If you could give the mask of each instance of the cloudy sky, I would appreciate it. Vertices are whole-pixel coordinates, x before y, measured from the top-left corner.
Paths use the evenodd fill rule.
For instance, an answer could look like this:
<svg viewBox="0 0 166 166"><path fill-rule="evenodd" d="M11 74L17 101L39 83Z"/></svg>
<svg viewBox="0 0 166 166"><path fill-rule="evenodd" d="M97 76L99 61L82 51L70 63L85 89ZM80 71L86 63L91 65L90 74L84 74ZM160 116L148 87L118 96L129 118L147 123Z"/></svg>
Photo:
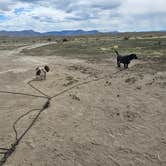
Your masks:
<svg viewBox="0 0 166 166"><path fill-rule="evenodd" d="M68 30L74 29L93 30L95 29L103 32L110 31L137 31L166 30L166 0L0 0L0 30L30 30L30 29L41 32L52 31Z"/></svg>

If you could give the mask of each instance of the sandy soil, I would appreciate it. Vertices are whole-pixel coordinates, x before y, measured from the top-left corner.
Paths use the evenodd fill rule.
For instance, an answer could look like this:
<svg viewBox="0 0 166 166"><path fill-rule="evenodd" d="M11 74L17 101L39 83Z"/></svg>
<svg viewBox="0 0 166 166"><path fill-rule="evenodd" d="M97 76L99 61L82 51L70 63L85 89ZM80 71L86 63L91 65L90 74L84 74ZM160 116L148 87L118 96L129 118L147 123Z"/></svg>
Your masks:
<svg viewBox="0 0 166 166"><path fill-rule="evenodd" d="M157 61L144 61L140 60L133 62L128 70L112 74L119 70L116 66L115 59L108 59L107 62L93 63L77 59L70 59L54 56L37 57L25 56L19 56L19 52L23 49L31 49L40 45L22 47L11 51L0 51L0 90L29 93L40 95L26 83L34 77L34 70L36 66L48 64L51 69L47 76L47 81L36 81L32 84L37 87L50 96L79 83L89 80L93 80L105 76L105 78L98 81L94 81L71 90L53 99L49 108L43 112L35 124L21 142L14 153L5 164L7 166L166 166L166 80L166 65L162 68L156 68L152 65ZM0 147L9 147L14 140L15 136L12 127L15 120L21 115L33 108L40 108L46 99L0 93ZM20 121L17 125L18 135L22 133L37 113L37 111L30 114Z"/></svg>

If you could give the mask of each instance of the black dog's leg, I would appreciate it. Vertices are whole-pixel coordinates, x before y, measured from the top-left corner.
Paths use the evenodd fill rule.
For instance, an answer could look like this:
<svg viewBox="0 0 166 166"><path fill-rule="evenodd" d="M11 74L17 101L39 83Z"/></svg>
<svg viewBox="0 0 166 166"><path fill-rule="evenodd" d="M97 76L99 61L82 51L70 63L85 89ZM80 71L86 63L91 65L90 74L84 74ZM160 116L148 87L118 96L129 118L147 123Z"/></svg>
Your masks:
<svg viewBox="0 0 166 166"><path fill-rule="evenodd" d="M128 68L128 64L125 64L124 62L124 68Z"/></svg>
<svg viewBox="0 0 166 166"><path fill-rule="evenodd" d="M126 64L124 62L124 68L126 68Z"/></svg>

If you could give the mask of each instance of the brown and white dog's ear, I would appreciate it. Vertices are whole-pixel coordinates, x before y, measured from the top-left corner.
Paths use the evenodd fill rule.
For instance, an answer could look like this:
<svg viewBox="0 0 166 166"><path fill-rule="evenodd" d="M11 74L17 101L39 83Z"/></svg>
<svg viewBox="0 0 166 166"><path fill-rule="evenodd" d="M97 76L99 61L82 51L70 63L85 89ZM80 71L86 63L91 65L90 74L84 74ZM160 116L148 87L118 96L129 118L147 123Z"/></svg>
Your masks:
<svg viewBox="0 0 166 166"><path fill-rule="evenodd" d="M41 70L37 70L36 73L36 75L40 76L39 75L41 74Z"/></svg>
<svg viewBox="0 0 166 166"><path fill-rule="evenodd" d="M50 70L49 66L45 65L44 68L48 73Z"/></svg>

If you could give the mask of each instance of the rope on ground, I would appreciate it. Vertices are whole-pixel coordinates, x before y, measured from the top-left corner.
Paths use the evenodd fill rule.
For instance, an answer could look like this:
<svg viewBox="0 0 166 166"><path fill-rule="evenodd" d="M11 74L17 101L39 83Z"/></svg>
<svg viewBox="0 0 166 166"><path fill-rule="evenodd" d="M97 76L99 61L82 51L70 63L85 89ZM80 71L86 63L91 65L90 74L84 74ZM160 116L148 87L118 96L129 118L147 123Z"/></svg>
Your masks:
<svg viewBox="0 0 166 166"><path fill-rule="evenodd" d="M37 88L32 85L31 82L36 80L33 80L35 79L32 80L27 83L30 87L34 89L38 92L46 97L50 97L47 95L43 92Z"/></svg>
<svg viewBox="0 0 166 166"><path fill-rule="evenodd" d="M52 99L67 92L80 86L91 83L91 82L95 82L106 78L109 77L110 77L110 75L106 75L106 76L101 77L91 80L82 82L75 85L64 90L63 90L60 92L52 96L51 99ZM124 70L119 70L111 74L114 75L118 74L118 73L123 71Z"/></svg>
<svg viewBox="0 0 166 166"><path fill-rule="evenodd" d="M26 134L31 128L35 123L38 118L43 111L49 107L50 103L50 97L44 93L43 92L32 85L31 82L35 80L32 80L28 82L28 85L32 88L36 90L38 92L44 96L39 96L35 95L22 93L12 92L4 91L0 91L0 93L7 93L15 95L23 95L35 97L45 98L47 99L43 106L41 107L43 108L37 109L33 109L29 111L17 118L18 119L14 122L13 127L13 129L15 133L15 140L13 144L12 143L9 149L5 148L0 148L0 154L4 155L2 156L4 157L0 158L0 166L2 166L12 154L15 150L17 146ZM30 113L34 111L39 111L36 116L35 116L33 120L23 133L18 137L18 133L16 129L16 125L20 119L21 119L26 116Z"/></svg>
<svg viewBox="0 0 166 166"><path fill-rule="evenodd" d="M42 96L30 94L22 93L17 92L5 91L0 91L0 93L8 94L19 95L27 96L31 97L44 98L48 98L46 96Z"/></svg>
<svg viewBox="0 0 166 166"><path fill-rule="evenodd" d="M2 166L12 154L16 149L17 145L18 145L25 135L31 128L35 123L38 118L42 112L43 111L49 107L49 100L51 99L48 99L45 103L41 109L40 108L38 113L33 120L26 130L23 132L19 138L17 138L17 130L16 133L16 139L14 143L10 145L12 146L8 149L6 149L4 153L1 153L5 155L3 157L0 161L0 166Z"/></svg>
<svg viewBox="0 0 166 166"><path fill-rule="evenodd" d="M28 82L27 84L32 88L44 96L39 96L30 94L20 93L12 92L0 91L0 93L7 93L17 95L23 95L35 97L45 98L47 99L42 108L38 109L33 109L29 111L17 118L13 125L13 129L15 133L15 140L13 144L12 143L9 149L5 148L0 148L0 154L4 154L3 155L2 159L0 159L0 166L2 166L12 154L16 149L17 146L26 134L31 128L35 123L38 118L42 112L50 106L50 103L51 99L52 99L65 93L73 89L86 84L97 81L101 80L110 76L107 76L109 75L105 76L91 80L80 83L75 85L56 94L51 97L46 94L31 84L34 80L34 79ZM20 119L21 119L33 111L39 111L33 120L24 132L18 137L18 134L16 129L16 125ZM114 75L115 75L122 71L118 71L114 73L111 74Z"/></svg>
<svg viewBox="0 0 166 166"><path fill-rule="evenodd" d="M14 122L13 127L13 129L15 133L15 140L19 139L18 138L18 134L16 129L16 125L18 122L20 120L24 117L28 115L30 113L34 111L39 111L39 109L33 109L29 111L17 118L18 119Z"/></svg>

